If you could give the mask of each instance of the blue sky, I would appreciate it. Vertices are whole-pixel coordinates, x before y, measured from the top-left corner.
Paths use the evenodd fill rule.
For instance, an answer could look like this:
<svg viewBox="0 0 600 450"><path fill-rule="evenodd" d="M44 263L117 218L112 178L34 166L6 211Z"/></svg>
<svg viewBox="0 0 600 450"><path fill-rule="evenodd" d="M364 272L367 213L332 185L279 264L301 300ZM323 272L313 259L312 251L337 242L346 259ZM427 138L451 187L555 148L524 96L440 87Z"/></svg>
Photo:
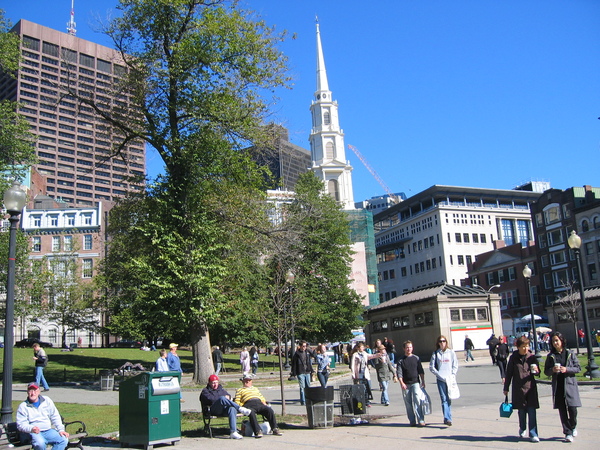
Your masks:
<svg viewBox="0 0 600 450"><path fill-rule="evenodd" d="M280 46L288 58L294 89L279 92L281 101L273 107L271 119L289 128L291 141L307 149L311 122L309 108L316 85L315 16L319 19L330 88L338 104L346 143L356 146L392 191L413 195L434 184L509 189L528 180L549 181L553 187L562 189L587 184L599 186L600 141L600 3L596 0L386 0L374 3L356 0L242 0L242 5L257 12L270 24L295 36ZM14 23L21 17L63 31L69 18L70 0L0 0L0 5ZM112 0L75 0L77 36L108 45L104 37L91 31L95 15L105 16L118 3ZM354 195L356 201L384 193L381 187L352 152L346 151L353 168ZM157 154L148 154L149 173L156 174L162 166Z"/></svg>

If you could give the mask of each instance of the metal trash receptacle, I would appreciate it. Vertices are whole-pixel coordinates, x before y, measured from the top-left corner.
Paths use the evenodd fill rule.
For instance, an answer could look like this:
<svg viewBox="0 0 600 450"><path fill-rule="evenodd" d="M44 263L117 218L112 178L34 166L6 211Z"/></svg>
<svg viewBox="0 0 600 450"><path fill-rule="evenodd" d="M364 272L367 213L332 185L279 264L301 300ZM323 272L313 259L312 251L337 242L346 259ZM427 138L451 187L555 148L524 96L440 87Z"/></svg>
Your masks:
<svg viewBox="0 0 600 450"><path fill-rule="evenodd" d="M334 351L333 350L329 350L325 352L330 358L330 367L331 369L335 369L336 367L336 356Z"/></svg>
<svg viewBox="0 0 600 450"><path fill-rule="evenodd" d="M333 386L328 386L324 388L318 387L305 388L305 393L307 413L308 423L310 428L328 428L333 427L334 390Z"/></svg>
<svg viewBox="0 0 600 450"><path fill-rule="evenodd" d="M109 370L102 370L99 372L100 378L100 390L105 391L114 389L114 374Z"/></svg>
<svg viewBox="0 0 600 450"><path fill-rule="evenodd" d="M122 446L126 444L130 446L140 445L149 450L158 444L173 444L181 440L180 382L181 373L174 371L168 372L143 372L120 383L119 388L119 420L120 442Z"/></svg>
<svg viewBox="0 0 600 450"><path fill-rule="evenodd" d="M340 397L340 403L342 411L342 415L357 415L366 414L366 386L361 383L360 384L348 385L342 385L339 387Z"/></svg>

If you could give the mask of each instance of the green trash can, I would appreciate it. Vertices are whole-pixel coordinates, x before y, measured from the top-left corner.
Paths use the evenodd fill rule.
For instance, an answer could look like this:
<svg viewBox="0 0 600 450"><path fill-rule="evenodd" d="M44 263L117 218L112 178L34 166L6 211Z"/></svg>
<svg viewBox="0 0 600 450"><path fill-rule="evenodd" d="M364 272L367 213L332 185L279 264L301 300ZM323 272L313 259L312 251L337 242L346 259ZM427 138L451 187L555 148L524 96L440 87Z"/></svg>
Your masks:
<svg viewBox="0 0 600 450"><path fill-rule="evenodd" d="M171 371L169 372L145 372L119 383L119 419L120 441L121 445L137 446L142 445L145 449L150 450L157 444L173 444L181 440L180 385L181 372Z"/></svg>
<svg viewBox="0 0 600 450"><path fill-rule="evenodd" d="M335 353L333 350L329 350L325 352L330 358L330 367L331 369L335 369L336 368L336 364Z"/></svg>

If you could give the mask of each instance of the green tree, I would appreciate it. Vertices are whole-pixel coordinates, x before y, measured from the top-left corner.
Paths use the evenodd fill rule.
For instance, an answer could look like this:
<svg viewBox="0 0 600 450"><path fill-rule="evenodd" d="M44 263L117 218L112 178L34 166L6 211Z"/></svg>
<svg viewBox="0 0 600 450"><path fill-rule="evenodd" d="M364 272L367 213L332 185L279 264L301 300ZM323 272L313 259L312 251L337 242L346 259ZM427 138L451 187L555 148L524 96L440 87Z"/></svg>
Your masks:
<svg viewBox="0 0 600 450"><path fill-rule="evenodd" d="M106 264L105 277L121 311L131 306L119 292L128 291L123 285L134 280L145 303L144 317L164 318L170 332L187 332L194 351L195 381L205 381L212 369L208 324L215 316L223 299L222 287L227 276L228 255L232 252L230 232L235 215L236 197L230 194L239 192L242 198L257 196L254 191L263 181L242 149L259 138L263 118L267 111L267 104L262 95L285 83L285 59L275 47L282 37L274 34L263 22L247 19L247 13L238 9L236 2L187 0L120 0L122 15L107 25L106 31L123 57L124 75L113 92L133 94L135 100L130 103L100 104L96 98L62 85L65 94L88 106L109 123L121 138L113 153L118 157L123 144L133 139L142 139L159 152L168 173L149 192L142 209L152 211L150 216L135 216L140 222L124 222L121 230L151 244L139 247L147 252L122 256L121 265L137 278L115 279L110 263ZM117 236L113 234L111 246L118 247ZM225 217L224 210L234 213ZM226 206L218 204L219 196Z"/></svg>
<svg viewBox="0 0 600 450"><path fill-rule="evenodd" d="M26 120L16 111L17 107L14 101L2 100L0 104L0 172L10 173L12 177L22 179L31 164L35 162L34 137L29 131L29 126ZM13 77L19 63L19 39L17 35L9 32L11 25L4 15L4 11L0 9L0 74ZM4 192L10 185L5 176L0 178L0 192Z"/></svg>

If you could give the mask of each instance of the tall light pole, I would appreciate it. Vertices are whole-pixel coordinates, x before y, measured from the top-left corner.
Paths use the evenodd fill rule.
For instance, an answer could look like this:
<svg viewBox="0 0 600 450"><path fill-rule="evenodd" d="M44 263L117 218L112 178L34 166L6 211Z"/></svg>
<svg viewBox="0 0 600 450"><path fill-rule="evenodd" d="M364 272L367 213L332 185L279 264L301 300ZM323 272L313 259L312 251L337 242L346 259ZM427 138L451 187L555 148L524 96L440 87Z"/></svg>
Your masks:
<svg viewBox="0 0 600 450"><path fill-rule="evenodd" d="M6 309L4 327L4 358L3 375L1 416L0 421L4 425L12 422L12 392L13 370L13 355L14 337L13 333L14 319L15 264L16 250L16 234L19 217L26 202L26 194L20 187L20 182L14 181L12 187L7 190L4 194L4 205L7 211L10 215L9 219L10 223L8 266L6 293Z"/></svg>
<svg viewBox="0 0 600 450"><path fill-rule="evenodd" d="M600 373L599 368L595 361L593 352L587 308L584 290L583 273L581 264L580 249L582 241L573 229L568 239L569 247L574 251L576 258L578 271L580 295L582 307L582 311L588 356L588 365L585 375L591 378L600 378Z"/></svg>
<svg viewBox="0 0 600 450"><path fill-rule="evenodd" d="M286 276L286 280L289 285L290 303L290 311L291 331L291 335L290 352L293 354L295 351L295 337L294 333L295 329L294 317L293 304L293 284L295 279L295 275L292 271L288 271ZM295 379L295 376L291 375L288 379L289 380ZM286 360L286 364L290 367Z"/></svg>
<svg viewBox="0 0 600 450"><path fill-rule="evenodd" d="M501 287L501 285L499 284L494 285L490 287L490 288L486 290L486 289L479 285L474 283L474 287L481 289L483 292L487 294L488 305L489 309L490 318L490 322L492 326L492 333L495 334L494 324L493 317L491 299L491 292L493 289Z"/></svg>
<svg viewBox="0 0 600 450"><path fill-rule="evenodd" d="M530 318L534 344L534 350L536 358L538 362L538 368L541 357L539 351L537 341L537 335L535 323L535 316L533 302L533 297L531 291L531 280L532 272L527 263L523 270L523 276L526 278L527 282L528 295L530 307Z"/></svg>

